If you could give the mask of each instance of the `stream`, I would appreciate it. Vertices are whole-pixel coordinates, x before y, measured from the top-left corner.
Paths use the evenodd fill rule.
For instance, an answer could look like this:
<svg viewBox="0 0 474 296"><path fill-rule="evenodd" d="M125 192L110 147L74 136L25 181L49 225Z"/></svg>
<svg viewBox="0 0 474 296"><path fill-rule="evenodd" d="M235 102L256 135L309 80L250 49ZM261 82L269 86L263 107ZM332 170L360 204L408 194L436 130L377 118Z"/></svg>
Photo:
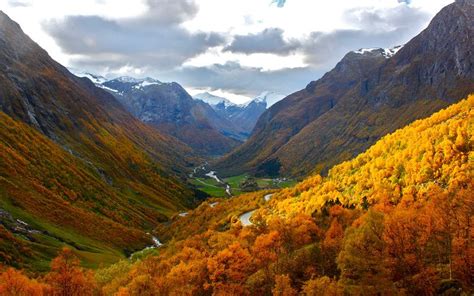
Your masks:
<svg viewBox="0 0 474 296"><path fill-rule="evenodd" d="M215 171L211 171L207 173L206 172L205 176L215 179L219 184L225 185L225 192L230 196L232 196L231 187L230 185L226 183L221 179L217 176Z"/></svg>
<svg viewBox="0 0 474 296"><path fill-rule="evenodd" d="M256 210L255 208L254 210L248 211L239 216L239 219L243 227L249 226L253 224L250 220L253 214ZM152 237L153 245L147 247L140 251L136 252L136 253L144 251L150 249L158 248L162 246L164 246L163 245L157 237L153 236ZM274 194L268 194L264 196L265 203L266 202L270 201L273 195ZM223 182L214 174L216 173L212 171L209 173L205 175L209 174L219 182ZM188 215L188 212L183 212L178 214L180 215L178 216L184 217ZM215 202L209 205L213 209L218 203L219 202ZM227 187L230 192L230 186L226 184ZM133 257L133 253L130 257L131 258ZM227 188L226 191L227 193Z"/></svg>

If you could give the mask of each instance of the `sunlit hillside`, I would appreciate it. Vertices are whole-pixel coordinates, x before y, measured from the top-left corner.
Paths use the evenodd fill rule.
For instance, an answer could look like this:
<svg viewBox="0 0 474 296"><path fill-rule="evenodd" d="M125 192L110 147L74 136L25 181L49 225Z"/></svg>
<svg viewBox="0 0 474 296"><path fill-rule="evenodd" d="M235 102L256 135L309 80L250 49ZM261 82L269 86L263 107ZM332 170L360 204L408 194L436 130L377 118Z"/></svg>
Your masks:
<svg viewBox="0 0 474 296"><path fill-rule="evenodd" d="M468 291L473 288L474 247L472 242L474 203L473 135L474 95L459 103L384 137L367 151L354 159L334 167L328 177L313 176L291 188L275 192L258 192L241 196L228 200L211 200L190 213L174 218L172 223L162 227L172 229L163 247L144 251L133 258L93 272L84 270L71 257L71 252L66 250L52 263L52 272L34 281L11 269L6 269L0 277L0 291L53 291L60 293L66 289L64 277L69 277L78 290L109 295L294 295L426 295L452 293L461 289ZM255 208L261 208L250 217L251 224L243 226L239 220L242 213ZM157 233L167 233L162 228Z"/></svg>

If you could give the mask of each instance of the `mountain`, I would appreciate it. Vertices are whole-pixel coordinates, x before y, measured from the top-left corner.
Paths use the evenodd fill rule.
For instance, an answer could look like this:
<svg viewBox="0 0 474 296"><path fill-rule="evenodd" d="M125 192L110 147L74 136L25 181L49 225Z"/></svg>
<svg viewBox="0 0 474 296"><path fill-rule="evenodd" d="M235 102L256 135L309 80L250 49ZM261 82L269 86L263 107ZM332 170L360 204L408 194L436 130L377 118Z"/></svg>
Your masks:
<svg viewBox="0 0 474 296"><path fill-rule="evenodd" d="M194 99L203 101L207 103L212 106L214 106L218 105L222 103L226 106L233 106L237 105L227 99L222 97L216 96L208 92L203 92L205 93L200 93L193 96Z"/></svg>
<svg viewBox="0 0 474 296"><path fill-rule="evenodd" d="M472 295L474 291L472 249L472 219L474 211L474 95L469 98L385 136L363 153L351 160L334 166L326 177L312 176L292 187L276 191L260 191L225 199L215 199L204 202L197 208L173 217L169 222L160 224L154 232L163 242L158 251L151 250L134 255L131 259L95 270L84 270L66 259L73 257L67 250L60 253L46 276L36 276L8 269L0 270L0 277L5 291L16 291L28 284L40 292L53 291L55 296L67 294L72 284L84 294L129 295ZM74 280L90 272L96 276L83 276L84 280Z"/></svg>
<svg viewBox="0 0 474 296"><path fill-rule="evenodd" d="M209 104L220 116L225 118L233 124L235 128L240 130L245 139L248 138L261 114L266 111L267 105L266 97L270 95L267 91L252 100L243 104L235 104L224 98L207 93L198 94L194 96L195 99L203 101Z"/></svg>
<svg viewBox="0 0 474 296"><path fill-rule="evenodd" d="M128 77L120 77L115 79L105 81L97 85L112 94L121 102L123 106L137 118L161 131L178 139L190 146L197 153L204 156L217 156L226 153L240 144L243 139L241 132L237 129L227 120L218 114L206 103L194 100L181 85L175 82L169 83L164 83L151 78L139 79Z"/></svg>
<svg viewBox="0 0 474 296"><path fill-rule="evenodd" d="M95 84L99 86L103 83L107 81L108 79L102 76L87 72L78 70L73 68L68 68L69 71L73 74L79 77L85 77L92 81Z"/></svg>
<svg viewBox="0 0 474 296"><path fill-rule="evenodd" d="M151 238L144 233L154 227L156 223L194 204L194 192L186 187L183 182L187 167L194 166L200 159L196 158L190 148L174 138L163 134L136 119L109 93L97 87L88 79L76 77L55 61L41 48L22 32L21 27L0 11L0 155L0 226L2 234L9 233L28 245L37 262L49 258L64 245L69 245L80 251L88 263L93 264L100 254L106 254L104 261L124 256L125 250L131 251L151 243ZM11 242L3 236L0 240L0 249ZM17 221L23 221L28 227Z"/></svg>
<svg viewBox="0 0 474 296"><path fill-rule="evenodd" d="M448 5L437 14L426 29L402 47L391 50L379 49L360 50L348 53L334 68L320 79L309 83L306 88L288 96L271 107L260 117L252 134L247 142L219 160L214 167L222 174L239 174L246 171L250 171L258 175L302 175L314 172L324 172L333 165L361 153L382 136L395 130L417 119L425 117L442 108L464 97L474 90L474 38L474 4L472 0L464 0Z"/></svg>

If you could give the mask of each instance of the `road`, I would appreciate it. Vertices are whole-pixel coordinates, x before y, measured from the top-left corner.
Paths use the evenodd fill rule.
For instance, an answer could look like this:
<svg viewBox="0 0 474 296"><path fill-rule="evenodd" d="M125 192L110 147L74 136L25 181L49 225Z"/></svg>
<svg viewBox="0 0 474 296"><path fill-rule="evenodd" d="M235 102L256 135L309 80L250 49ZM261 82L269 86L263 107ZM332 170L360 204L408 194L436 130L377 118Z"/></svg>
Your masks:
<svg viewBox="0 0 474 296"><path fill-rule="evenodd" d="M250 220L251 217L256 210L252 210L242 214L239 218L240 222L241 222L242 226L249 226L253 224ZM272 198L273 194L268 194L264 196L264 199L267 203Z"/></svg>

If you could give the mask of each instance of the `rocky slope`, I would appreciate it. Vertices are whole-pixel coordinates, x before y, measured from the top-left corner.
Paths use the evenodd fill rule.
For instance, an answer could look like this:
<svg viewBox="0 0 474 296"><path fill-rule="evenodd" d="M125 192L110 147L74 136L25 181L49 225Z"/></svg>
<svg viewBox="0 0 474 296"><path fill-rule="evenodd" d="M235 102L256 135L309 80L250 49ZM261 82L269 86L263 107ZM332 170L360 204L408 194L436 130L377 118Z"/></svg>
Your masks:
<svg viewBox="0 0 474 296"><path fill-rule="evenodd" d="M65 68L51 59L47 53L22 32L21 27L0 11L0 208L12 213L16 219L35 223L38 230L52 234L58 243L51 246L51 239L38 242L35 247L44 256L54 255L52 249L61 247L62 242L75 246L81 245L84 252L99 253L105 250L119 255L126 248L138 248L151 240L144 233L158 222L193 204L194 193L186 187L181 179L187 167L200 160L195 158L190 148L174 138L160 133L136 119L111 95L86 79L77 78ZM0 239L0 245L6 241ZM42 246L43 242L50 247Z"/></svg>
<svg viewBox="0 0 474 296"><path fill-rule="evenodd" d="M165 133L177 138L191 147L197 153L204 156L217 156L226 153L240 144L244 138L241 131L224 117L218 114L206 103L194 100L181 85L175 82L169 83L164 83L151 78L139 79L128 77L121 77L96 84L115 96L135 117ZM85 75L88 79L90 75Z"/></svg>
<svg viewBox="0 0 474 296"><path fill-rule="evenodd" d="M265 93L243 104L235 104L226 99L206 93L194 95L195 99L204 101L210 105L220 116L225 118L233 124L237 130L239 130L244 139L248 138L252 131L259 117L264 113L267 107L266 95L269 93Z"/></svg>
<svg viewBox="0 0 474 296"><path fill-rule="evenodd" d="M315 170L324 172L331 166L362 152L382 136L419 118L423 118L444 107L465 97L474 90L474 38L474 0L458 0L438 13L427 28L397 52L380 49L361 50L349 53L329 72L317 81L310 82L305 89L290 95L267 110L260 118L249 140L243 145L220 160L215 166L221 173L236 174L245 171L252 171L257 174L268 175L286 174L299 175L307 174Z"/></svg>

